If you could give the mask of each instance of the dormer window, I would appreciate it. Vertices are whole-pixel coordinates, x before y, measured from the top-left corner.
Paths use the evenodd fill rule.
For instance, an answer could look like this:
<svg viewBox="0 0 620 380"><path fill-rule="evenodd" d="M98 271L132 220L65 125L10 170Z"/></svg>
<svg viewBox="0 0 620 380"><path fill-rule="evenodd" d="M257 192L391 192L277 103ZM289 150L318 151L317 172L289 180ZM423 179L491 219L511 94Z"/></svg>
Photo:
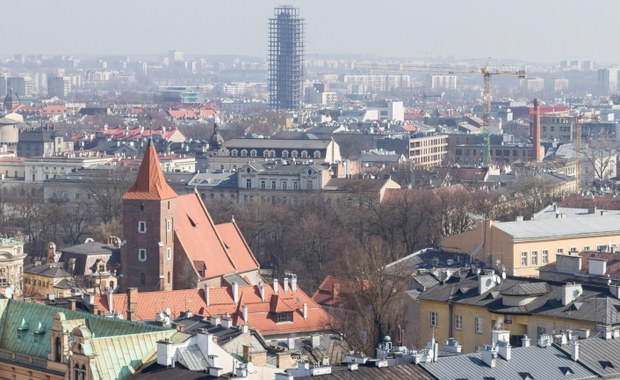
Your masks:
<svg viewBox="0 0 620 380"><path fill-rule="evenodd" d="M293 312L285 312L281 313L277 313L276 316L276 321L277 323L284 322L293 322Z"/></svg>
<svg viewBox="0 0 620 380"><path fill-rule="evenodd" d="M139 221L138 224L138 232L141 233L145 233L147 229L145 221Z"/></svg>

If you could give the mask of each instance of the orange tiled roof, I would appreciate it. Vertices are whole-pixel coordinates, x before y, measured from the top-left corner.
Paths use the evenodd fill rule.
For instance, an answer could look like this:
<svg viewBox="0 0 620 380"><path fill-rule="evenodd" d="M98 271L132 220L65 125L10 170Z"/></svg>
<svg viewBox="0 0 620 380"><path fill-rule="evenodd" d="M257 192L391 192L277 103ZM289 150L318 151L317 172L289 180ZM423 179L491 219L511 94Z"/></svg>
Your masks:
<svg viewBox="0 0 620 380"><path fill-rule="evenodd" d="M299 288L294 292L290 289L285 293L282 286L278 286L278 295L270 284L264 284L265 301L261 299L259 286L238 286L239 302L235 305L231 289L226 287L214 288L209 289L209 306L207 306L204 289L196 289L138 293L136 320L154 320L157 313L169 309L173 318L177 318L185 311L190 311L194 314L208 316L214 315L223 316L228 315L235 325L247 324L265 335L328 330L330 325L327 313L314 301ZM118 312L126 316L127 304L127 294L113 294L113 308ZM95 311L110 312L107 296L95 296ZM276 322L276 314L280 312L292 312L293 320L289 322ZM248 309L248 320L244 322L242 310L245 304ZM303 304L307 304L307 319L303 318Z"/></svg>
<svg viewBox="0 0 620 380"><path fill-rule="evenodd" d="M235 222L230 222L219 224L216 227L224 243L229 256L237 272L245 272L258 269L260 265L252 253L252 252Z"/></svg>
<svg viewBox="0 0 620 380"><path fill-rule="evenodd" d="M123 199L163 200L177 197L177 195L171 187L167 183L162 172L157 154L153 146L150 142L143 159L134 185L123 195Z"/></svg>

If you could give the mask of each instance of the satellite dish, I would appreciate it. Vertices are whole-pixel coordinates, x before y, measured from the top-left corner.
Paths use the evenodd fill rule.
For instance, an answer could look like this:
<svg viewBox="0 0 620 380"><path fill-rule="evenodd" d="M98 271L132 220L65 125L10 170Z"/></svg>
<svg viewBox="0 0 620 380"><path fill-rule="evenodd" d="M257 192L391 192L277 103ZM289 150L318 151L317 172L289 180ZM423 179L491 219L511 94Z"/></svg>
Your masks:
<svg viewBox="0 0 620 380"><path fill-rule="evenodd" d="M165 311L164 311L167 316L170 316L171 315L171 311L170 308L166 308Z"/></svg>
<svg viewBox="0 0 620 380"><path fill-rule="evenodd" d="M501 275L501 278L505 280L506 278L506 273L504 270Z"/></svg>
<svg viewBox="0 0 620 380"><path fill-rule="evenodd" d="M247 366L248 373L254 373L255 371L255 367L253 363L248 361Z"/></svg>
<svg viewBox="0 0 620 380"><path fill-rule="evenodd" d="M496 276L496 283L499 285L502 281L502 279L498 276Z"/></svg>

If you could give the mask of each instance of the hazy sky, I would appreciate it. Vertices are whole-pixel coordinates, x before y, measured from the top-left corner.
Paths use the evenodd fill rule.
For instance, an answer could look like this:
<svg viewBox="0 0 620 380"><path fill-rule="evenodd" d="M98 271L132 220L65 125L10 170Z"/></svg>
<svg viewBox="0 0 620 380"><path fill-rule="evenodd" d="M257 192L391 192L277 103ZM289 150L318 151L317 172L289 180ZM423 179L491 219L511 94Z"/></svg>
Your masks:
<svg viewBox="0 0 620 380"><path fill-rule="evenodd" d="M288 1L252 0L19 0L4 8L0 29L2 37L2 54L26 53L63 54L163 54L172 49L183 51L187 54L225 54L267 56L267 21L276 5L288 4L297 5L306 21L306 52L311 53L338 54L351 53L376 54L382 56L415 57L450 55L460 58L477 58L490 56L496 59L519 59L537 62L553 62L565 59L591 59L604 63L620 63L620 51L616 42L618 34L617 18L620 13L620 0L334 0L292 0Z"/></svg>

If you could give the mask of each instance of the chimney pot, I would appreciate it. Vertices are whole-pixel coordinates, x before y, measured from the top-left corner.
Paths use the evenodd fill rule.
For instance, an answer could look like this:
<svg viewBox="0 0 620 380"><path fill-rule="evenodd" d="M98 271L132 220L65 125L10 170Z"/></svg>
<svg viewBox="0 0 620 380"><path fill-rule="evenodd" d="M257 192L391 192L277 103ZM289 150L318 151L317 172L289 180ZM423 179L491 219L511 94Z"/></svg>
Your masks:
<svg viewBox="0 0 620 380"><path fill-rule="evenodd" d="M289 288L289 281L288 277L285 277L284 279L283 286L283 290L285 293L288 292Z"/></svg>
<svg viewBox="0 0 620 380"><path fill-rule="evenodd" d="M275 294L277 295L279 292L279 287L278 280L276 277L273 282L274 295Z"/></svg>
<svg viewBox="0 0 620 380"><path fill-rule="evenodd" d="M303 306L303 316L304 320L307 320L308 318L308 307L307 303L304 303Z"/></svg>
<svg viewBox="0 0 620 380"><path fill-rule="evenodd" d="M238 304L239 299L238 288L238 283L234 281L232 282L232 286L233 300L235 305Z"/></svg>

